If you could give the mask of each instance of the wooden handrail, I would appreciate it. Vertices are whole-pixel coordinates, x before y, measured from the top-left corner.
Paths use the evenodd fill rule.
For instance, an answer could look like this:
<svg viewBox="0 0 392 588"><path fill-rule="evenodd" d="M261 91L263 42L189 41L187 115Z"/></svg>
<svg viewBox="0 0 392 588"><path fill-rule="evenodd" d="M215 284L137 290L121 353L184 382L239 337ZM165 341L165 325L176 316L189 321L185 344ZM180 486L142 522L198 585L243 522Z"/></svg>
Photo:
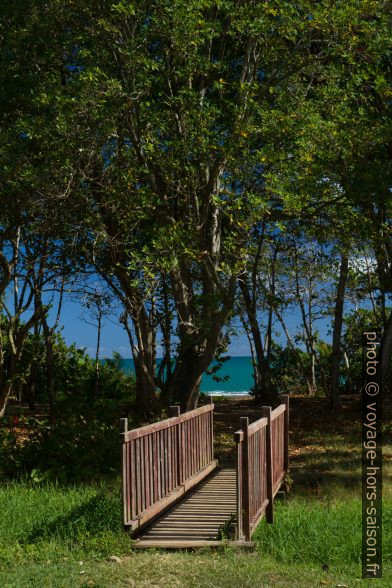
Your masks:
<svg viewBox="0 0 392 588"><path fill-rule="evenodd" d="M237 444L237 539L249 541L253 532L260 520L265 514L267 522L273 523L273 505L274 497L281 485L288 466L289 396L282 396L283 403L273 411L268 407L263 407L263 417L251 424L246 417L241 418L241 430L235 432L234 437Z"/></svg>
<svg viewBox="0 0 392 588"><path fill-rule="evenodd" d="M249 424L247 429L248 433L248 437L254 434L259 430L264 427L267 426L267 419L263 418L261 418L253 423ZM235 439L238 442L243 440L244 431L243 430L239 430L234 433Z"/></svg>
<svg viewBox="0 0 392 588"><path fill-rule="evenodd" d="M261 429L267 426L268 422L268 421L265 417L261 418L255 422L249 425L248 430L248 436L250 436L254 434Z"/></svg>
<svg viewBox="0 0 392 588"><path fill-rule="evenodd" d="M177 415L163 421L128 431L126 419L122 419L121 435L123 442L123 490L124 524L126 528L139 529L164 510L212 471L217 465L213 453L213 412L214 406L212 403L180 415L178 407L171 407L170 413Z"/></svg>
<svg viewBox="0 0 392 588"><path fill-rule="evenodd" d="M286 411L286 406L285 404L281 404L273 410L271 412L271 420L273 420Z"/></svg>
<svg viewBox="0 0 392 588"><path fill-rule="evenodd" d="M214 410L214 404L208 404L197 409L155 423L149 424L139 428L124 432L124 440L127 441L145 436L174 426L180 423L182 423L195 417Z"/></svg>

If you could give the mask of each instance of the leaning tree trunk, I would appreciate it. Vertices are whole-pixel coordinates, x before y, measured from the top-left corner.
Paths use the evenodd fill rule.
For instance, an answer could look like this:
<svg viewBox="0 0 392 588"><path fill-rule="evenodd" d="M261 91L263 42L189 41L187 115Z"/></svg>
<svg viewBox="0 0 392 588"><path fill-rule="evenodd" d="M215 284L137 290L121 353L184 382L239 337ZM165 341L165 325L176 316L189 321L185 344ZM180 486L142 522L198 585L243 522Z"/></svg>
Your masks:
<svg viewBox="0 0 392 588"><path fill-rule="evenodd" d="M155 385L145 364L145 360L140 353L134 353L133 357L134 359L136 382L136 409L139 414L148 417L152 415L154 409L153 404L153 400L155 396Z"/></svg>
<svg viewBox="0 0 392 588"><path fill-rule="evenodd" d="M207 358L200 354L195 350L189 350L187 354L181 355L181 352L177 359L175 368L169 385L170 395L174 401L180 403L181 411L184 412L197 408L197 406L203 372L207 369L210 362Z"/></svg>
<svg viewBox="0 0 392 588"><path fill-rule="evenodd" d="M190 281L187 267L183 266L172 270L171 277L173 296L176 306L179 322L179 349L171 379L167 382L169 396L181 404L182 410L196 409L202 376L214 359L223 327L233 307L236 284L236 276L231 276L226 287L222 285L218 294L208 277L207 272L203 275L203 291L206 296L201 310L197 310L194 305L194 295Z"/></svg>
<svg viewBox="0 0 392 588"><path fill-rule="evenodd" d="M55 390L56 382L55 375L53 335L47 321L45 313L43 311L41 319L45 343L46 357L46 378L47 392L49 407L49 419L52 426L54 426L56 418L55 415Z"/></svg>
<svg viewBox="0 0 392 588"><path fill-rule="evenodd" d="M101 342L102 320L102 312L101 308L98 308L97 336L95 355L95 369L94 390L96 395L98 395L100 386L100 366L99 359Z"/></svg>
<svg viewBox="0 0 392 588"><path fill-rule="evenodd" d="M6 380L0 389L0 418L4 418L6 408L10 394L12 390L12 383L10 380Z"/></svg>
<svg viewBox="0 0 392 588"><path fill-rule="evenodd" d="M147 417L152 415L154 408L154 402L156 389L155 376L155 335L152 331L152 327L148 319L145 309L141 306L138 312L133 311L132 316L129 311L124 315L121 321L128 335L134 363L136 382L136 411L142 415ZM134 328L135 334L133 334L130 326L126 317L130 315Z"/></svg>
<svg viewBox="0 0 392 588"><path fill-rule="evenodd" d="M9 397L13 388L13 383L17 370L17 366L21 356L28 333L30 329L40 317L40 311L36 308L32 315L23 325L18 327L18 321L15 316L11 319L8 331L8 337L10 344L9 356L6 367L2 365L0 370L1 374L0 389L0 419L4 416Z"/></svg>
<svg viewBox="0 0 392 588"><path fill-rule="evenodd" d="M215 320L211 320L211 327L207 333L202 337L198 337L193 333L183 336L183 340L180 346L172 376L168 384L170 396L181 405L181 411L188 411L197 408L198 399L200 391L200 386L203 374L214 359L224 319L220 312Z"/></svg>
<svg viewBox="0 0 392 588"><path fill-rule="evenodd" d="M387 376L391 367L390 365L392 356L392 310L384 327L383 338L382 337L381 362L382 360L381 371L383 381Z"/></svg>
<svg viewBox="0 0 392 588"><path fill-rule="evenodd" d="M273 386L271 370L269 363L265 357L260 329L258 324L255 305L251 297L245 273L240 276L239 282L249 322L249 325L252 335L257 363L259 387L255 386L255 399L268 403L277 401L277 393Z"/></svg>
<svg viewBox="0 0 392 588"><path fill-rule="evenodd" d="M16 342L11 347L9 356L5 366L3 366L2 373L2 380L0 384L0 419L4 416L7 404L10 396L13 390L14 381L17 370L18 361L20 360L21 355L25 338L25 335L21 335L20 337L16 338Z"/></svg>
<svg viewBox="0 0 392 588"><path fill-rule="evenodd" d="M330 395L330 404L332 409L336 409L339 404L339 380L340 372L341 350L341 336L343 320L343 315L345 291L348 274L348 258L347 254L342 254L341 258L339 279L337 289L335 306L332 347L331 384Z"/></svg>
<svg viewBox="0 0 392 588"><path fill-rule="evenodd" d="M246 322L246 319L241 312L241 321L245 331L248 341L251 353L252 366L253 370L254 387L255 391L260 389L260 375L257 364L257 360L254 347L254 344L249 326Z"/></svg>

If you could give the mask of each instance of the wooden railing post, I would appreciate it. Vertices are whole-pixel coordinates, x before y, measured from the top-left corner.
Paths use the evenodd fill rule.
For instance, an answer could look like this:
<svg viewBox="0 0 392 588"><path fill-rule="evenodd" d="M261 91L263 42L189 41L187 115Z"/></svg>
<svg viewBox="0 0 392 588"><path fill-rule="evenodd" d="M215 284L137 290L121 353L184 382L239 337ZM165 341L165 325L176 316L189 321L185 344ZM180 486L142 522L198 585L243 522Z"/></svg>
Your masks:
<svg viewBox="0 0 392 588"><path fill-rule="evenodd" d="M129 507L128 496L130 496L130 482L127 445L125 441L125 434L128 430L128 418L120 418L120 435L122 442L122 492L123 514L123 519L124 525L127 523L130 517Z"/></svg>
<svg viewBox="0 0 392 588"><path fill-rule="evenodd" d="M177 486L181 485L182 481L182 469L183 459L182 442L181 423L178 423L176 427L176 433L177 453L176 451L177 459L176 468L177 482ZM176 417L180 416L180 406L174 405L169 407L169 417Z"/></svg>
<svg viewBox="0 0 392 588"><path fill-rule="evenodd" d="M234 434L234 438L236 442L237 452L237 464L236 487L237 509L237 540L243 540L243 506L242 502L243 490L243 479L242 456L243 435L242 431L239 431Z"/></svg>
<svg viewBox="0 0 392 588"><path fill-rule="evenodd" d="M127 432L128 430L128 419L126 418L121 418L120 421L120 435Z"/></svg>
<svg viewBox="0 0 392 588"><path fill-rule="evenodd" d="M251 539L250 514L250 499L249 470L249 439L248 435L249 419L248 417L241 417L240 421L243 434L242 451L242 513L243 517L242 522L242 528L245 536L245 540L250 541Z"/></svg>
<svg viewBox="0 0 392 588"><path fill-rule="evenodd" d="M169 416L171 417L175 417L180 415L180 406L174 405L169 407Z"/></svg>
<svg viewBox="0 0 392 588"><path fill-rule="evenodd" d="M210 440L211 446L211 452L210 459L213 460L214 458L214 427L213 410L211 410L210 413L210 422L211 436ZM213 398L210 394L208 397L208 404L213 404Z"/></svg>
<svg viewBox="0 0 392 588"><path fill-rule="evenodd" d="M287 474L289 463L289 395L282 395L282 400L285 405L286 409L284 415L284 469Z"/></svg>
<svg viewBox="0 0 392 588"><path fill-rule="evenodd" d="M273 523L274 519L273 506L274 495L273 488L273 470L272 447L272 437L271 414L271 406L262 406L262 417L267 418L266 435L266 462L267 494L268 504L266 508L266 523Z"/></svg>

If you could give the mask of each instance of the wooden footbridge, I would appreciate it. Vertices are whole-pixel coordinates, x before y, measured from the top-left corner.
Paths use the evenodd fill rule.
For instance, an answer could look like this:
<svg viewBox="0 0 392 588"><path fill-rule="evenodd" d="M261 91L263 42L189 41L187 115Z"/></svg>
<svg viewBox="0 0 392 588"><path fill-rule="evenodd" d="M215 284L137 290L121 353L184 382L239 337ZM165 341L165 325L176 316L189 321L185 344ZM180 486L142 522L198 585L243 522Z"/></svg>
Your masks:
<svg viewBox="0 0 392 588"><path fill-rule="evenodd" d="M250 424L247 417L241 418L241 429L234 434L237 450L237 462L235 468L220 469L214 457L213 443L214 439L213 424L214 404L210 403L197 409L181 414L178 407L171 407L171 418L133 430L128 430L127 419L122 419L123 485L123 507L124 527L134 533L135 547L188 548L220 545L223 540L240 545L251 545L251 535L264 515L267 522L273 523L273 505L275 496L281 486L288 467L289 396L281 396L283 403L272 411L270 407L262 407L262 418Z"/></svg>

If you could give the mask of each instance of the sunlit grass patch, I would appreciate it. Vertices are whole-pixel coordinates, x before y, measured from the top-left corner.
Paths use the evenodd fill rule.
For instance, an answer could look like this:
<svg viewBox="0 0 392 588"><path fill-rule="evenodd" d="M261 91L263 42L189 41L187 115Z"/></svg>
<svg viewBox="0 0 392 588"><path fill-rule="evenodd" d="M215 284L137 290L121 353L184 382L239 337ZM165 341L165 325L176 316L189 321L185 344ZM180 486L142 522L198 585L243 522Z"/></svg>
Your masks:
<svg viewBox="0 0 392 588"><path fill-rule="evenodd" d="M82 555L105 557L114 549L130 549L129 536L122 531L121 505L118 488L116 492L102 485L83 485L64 487L51 483L39 485L13 482L0 488L0 503L2 507L2 515L0 519L0 565L10 563L70 556L78 557Z"/></svg>

